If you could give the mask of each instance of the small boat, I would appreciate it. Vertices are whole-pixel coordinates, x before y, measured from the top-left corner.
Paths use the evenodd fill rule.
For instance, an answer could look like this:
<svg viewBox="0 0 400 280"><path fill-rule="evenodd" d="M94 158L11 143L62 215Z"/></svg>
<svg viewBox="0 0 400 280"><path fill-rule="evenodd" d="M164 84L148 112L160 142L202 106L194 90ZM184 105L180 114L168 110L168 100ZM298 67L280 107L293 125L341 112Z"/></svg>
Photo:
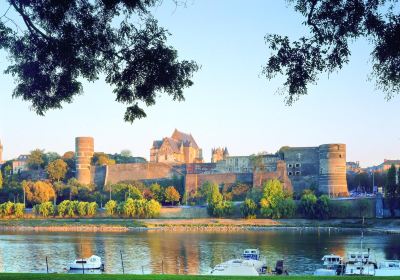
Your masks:
<svg viewBox="0 0 400 280"><path fill-rule="evenodd" d="M331 276L340 275L343 273L344 269L343 258L340 256L332 254L328 255L324 255L322 259L323 263L323 268L318 269L314 271L314 276Z"/></svg>
<svg viewBox="0 0 400 280"><path fill-rule="evenodd" d="M258 276L266 273L267 269L266 262L260 260L260 253L258 249L246 249L243 253L241 258L235 259L230 260L217 265L211 270L210 274L217 276L217 275L221 276L223 275L228 276Z"/></svg>
<svg viewBox="0 0 400 280"><path fill-rule="evenodd" d="M380 262L378 267L375 271L375 276L400 276L400 261L398 260L387 260Z"/></svg>
<svg viewBox="0 0 400 280"><path fill-rule="evenodd" d="M352 252L348 253L348 256L345 265L345 269L344 274L345 276L360 275L372 276L375 275L375 270L377 269L377 265L376 261L372 258L369 250L368 248L368 252Z"/></svg>
<svg viewBox="0 0 400 280"><path fill-rule="evenodd" d="M69 269L72 270L104 270L104 265L100 257L95 255L90 256L92 257L86 258L77 259L69 265Z"/></svg>

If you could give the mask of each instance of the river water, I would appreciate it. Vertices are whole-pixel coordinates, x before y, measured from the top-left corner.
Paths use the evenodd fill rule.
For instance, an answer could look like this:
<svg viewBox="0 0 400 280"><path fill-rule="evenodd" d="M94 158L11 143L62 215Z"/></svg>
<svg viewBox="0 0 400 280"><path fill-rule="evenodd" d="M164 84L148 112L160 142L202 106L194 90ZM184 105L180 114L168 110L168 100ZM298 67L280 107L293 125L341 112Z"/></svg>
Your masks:
<svg viewBox="0 0 400 280"><path fill-rule="evenodd" d="M320 266L322 256L331 253L338 254L343 256L349 251L360 249L360 231L310 230L306 231L292 230L272 230L270 231L238 232L166 232L156 231L121 233L71 233L67 232L57 233L18 233L0 232L0 272L46 272L46 255L48 259L49 271L54 272L64 272L69 262L81 256L85 257L95 254L101 256L105 264L105 273L122 273L120 250L123 258L125 273L141 274L158 273L181 274L207 274L211 268L220 262L240 255L243 249L250 248L259 248L261 252L267 259L268 266L273 267L278 259L283 259L290 274L310 274ZM400 259L400 240L398 235L389 235L374 233L365 233L363 240L364 248L370 248L378 261L384 259Z"/></svg>

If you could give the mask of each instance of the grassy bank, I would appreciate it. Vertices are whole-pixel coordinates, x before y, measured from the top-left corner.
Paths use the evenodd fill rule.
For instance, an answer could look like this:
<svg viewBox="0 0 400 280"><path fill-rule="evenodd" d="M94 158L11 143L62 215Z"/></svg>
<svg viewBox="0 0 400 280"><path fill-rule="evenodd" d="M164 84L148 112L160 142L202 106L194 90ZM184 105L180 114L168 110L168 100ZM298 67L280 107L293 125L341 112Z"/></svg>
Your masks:
<svg viewBox="0 0 400 280"><path fill-rule="evenodd" d="M237 280L244 279L249 280L256 279L260 279L260 277L253 277L213 276L203 276L181 275L115 275L111 274L93 275L64 274L34 274L12 273L0 273L0 279L5 280L62 280L66 279L71 280L80 280L84 279L93 280L97 279L104 280L175 280L230 280L232 279ZM370 277L364 276L356 277L358 276L344 277L345 276L330 277L297 276L274 276L278 279L283 280L291 280L324 279L328 278L331 279L350 279L354 280L381 279L389 279L387 280L399 279L399 277Z"/></svg>
<svg viewBox="0 0 400 280"><path fill-rule="evenodd" d="M282 219L278 220L268 219L254 219L250 220L242 219L219 219L213 218L191 219L133 219L111 218L49 218L45 219L0 219L0 230L25 231L33 230L34 231L96 231L100 232L115 231L131 231L147 229L173 231L197 231L219 231L224 230L228 231L243 230L260 230L272 228L348 228L358 229L361 228L383 232L400 233L400 219L360 219L338 219L320 220L298 219Z"/></svg>

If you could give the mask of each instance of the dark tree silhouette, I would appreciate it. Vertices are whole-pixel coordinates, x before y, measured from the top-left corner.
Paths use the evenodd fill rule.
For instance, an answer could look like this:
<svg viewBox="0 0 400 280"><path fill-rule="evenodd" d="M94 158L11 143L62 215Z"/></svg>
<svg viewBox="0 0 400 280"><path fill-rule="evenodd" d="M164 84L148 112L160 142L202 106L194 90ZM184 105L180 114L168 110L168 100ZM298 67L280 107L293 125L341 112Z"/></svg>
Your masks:
<svg viewBox="0 0 400 280"><path fill-rule="evenodd" d="M194 61L178 61L177 51L166 43L169 34L167 30L159 26L148 9L160 2L159 0L7 0L9 5L4 13L0 15L0 48L5 49L11 60L6 72L14 76L17 84L12 96L31 102L33 110L41 116L49 109L61 108L64 102L70 103L76 95L83 92L81 80L95 81L103 74L107 83L113 86L117 101L127 105L124 119L131 122L135 119L147 116L141 106L155 105L157 94L164 93L172 96L173 100L184 100L183 89L192 85L192 74L199 69Z"/></svg>
<svg viewBox="0 0 400 280"><path fill-rule="evenodd" d="M301 37L296 41L291 41L287 36L275 35L266 35L266 41L273 52L262 72L270 80L278 74L282 74L286 76L283 89L286 98L286 102L289 106L302 95L307 94L307 87L317 82L319 74L325 72L329 73L341 69L349 60L351 54L349 44L359 38L365 38L372 44L373 48L371 55L373 64L371 78L375 79L377 88L383 91L388 99L400 92L400 27L399 0L287 0L295 9L305 17L304 24L310 29L310 37Z"/></svg>

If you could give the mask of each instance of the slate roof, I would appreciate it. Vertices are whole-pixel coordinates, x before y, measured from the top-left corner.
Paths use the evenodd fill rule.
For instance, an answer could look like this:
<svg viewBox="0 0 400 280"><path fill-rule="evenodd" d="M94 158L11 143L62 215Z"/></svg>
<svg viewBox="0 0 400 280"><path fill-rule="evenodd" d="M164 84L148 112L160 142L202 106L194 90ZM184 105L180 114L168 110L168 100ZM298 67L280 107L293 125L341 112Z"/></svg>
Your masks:
<svg viewBox="0 0 400 280"><path fill-rule="evenodd" d="M153 148L159 149L166 140L171 147L174 153L180 153L180 148L183 144L184 147L192 147L196 149L200 149L199 148L192 135L178 131L179 130L175 129L171 137L166 137L162 140L157 140L153 141Z"/></svg>

